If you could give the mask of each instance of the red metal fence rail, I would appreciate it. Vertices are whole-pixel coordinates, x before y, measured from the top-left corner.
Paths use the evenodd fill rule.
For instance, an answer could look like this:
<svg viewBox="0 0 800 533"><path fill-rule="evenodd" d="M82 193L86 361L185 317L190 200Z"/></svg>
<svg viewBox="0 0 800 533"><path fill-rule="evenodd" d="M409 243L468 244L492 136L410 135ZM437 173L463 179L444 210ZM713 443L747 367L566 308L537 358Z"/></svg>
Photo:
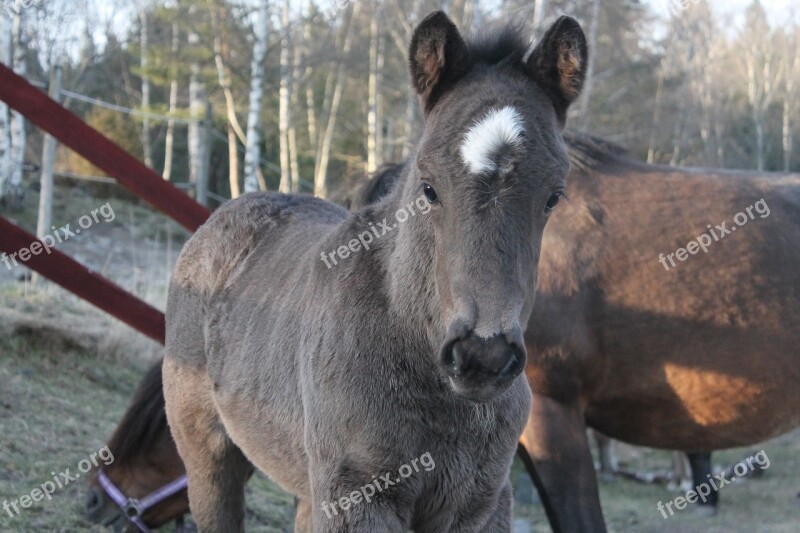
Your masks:
<svg viewBox="0 0 800 533"><path fill-rule="evenodd" d="M99 132L4 65L0 64L0 99L62 143L114 178L122 185L193 232L211 215L209 210L163 179L150 169ZM163 313L57 250L51 250L50 254L31 255L24 264L62 287L103 310L151 338L163 343L165 329ZM11 255L40 241L35 237L0 216L0 251Z"/></svg>
<svg viewBox="0 0 800 533"><path fill-rule="evenodd" d="M117 180L122 185L193 232L210 216L210 211L165 180L99 132L4 65L0 64L0 99L27 118L31 122L50 134L59 141Z"/></svg>
<svg viewBox="0 0 800 533"><path fill-rule="evenodd" d="M151 338L163 344L165 331L164 316L161 312L57 250L51 248L49 254L44 251L45 247L41 245L40 254L31 256L24 264L83 299L103 310ZM32 243L41 242L33 235L19 228L0 216L0 251L11 254L23 249L30 249Z"/></svg>

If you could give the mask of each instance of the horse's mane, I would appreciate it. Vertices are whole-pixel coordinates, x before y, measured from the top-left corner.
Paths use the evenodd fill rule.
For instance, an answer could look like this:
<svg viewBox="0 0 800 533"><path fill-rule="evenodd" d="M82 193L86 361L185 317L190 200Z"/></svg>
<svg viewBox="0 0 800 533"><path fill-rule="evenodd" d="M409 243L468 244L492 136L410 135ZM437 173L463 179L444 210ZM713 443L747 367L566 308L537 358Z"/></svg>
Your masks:
<svg viewBox="0 0 800 533"><path fill-rule="evenodd" d="M167 424L162 384L162 366L159 362L151 368L140 383L130 405L110 440L108 446L115 459L115 463L121 465L147 450L151 449L155 442L166 428Z"/></svg>
<svg viewBox="0 0 800 533"><path fill-rule="evenodd" d="M573 167L583 172L590 172L614 164L622 164L626 161L631 162L628 158L626 149L614 143L592 135L572 132L563 135L567 146L571 163Z"/></svg>

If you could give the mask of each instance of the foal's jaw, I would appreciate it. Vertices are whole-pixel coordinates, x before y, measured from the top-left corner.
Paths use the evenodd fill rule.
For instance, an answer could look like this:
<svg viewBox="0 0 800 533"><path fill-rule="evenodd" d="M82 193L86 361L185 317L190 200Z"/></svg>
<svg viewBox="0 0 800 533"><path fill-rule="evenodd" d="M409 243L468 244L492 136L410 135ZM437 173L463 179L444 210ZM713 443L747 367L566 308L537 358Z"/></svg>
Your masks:
<svg viewBox="0 0 800 533"><path fill-rule="evenodd" d="M438 354L438 365L456 394L477 402L489 401L503 394L523 371L527 359L520 324L525 324L533 305L541 240L547 218L562 193L569 162L561 134L569 105L579 97L588 64L587 42L576 20L563 16L550 28L528 58L524 58L526 45L518 36L508 36L507 58L483 57L479 44L468 45L448 17L440 11L426 17L415 30L409 53L411 80L420 98L425 115L425 129L411 177L433 205L431 216L435 246L435 276L443 322L448 328Z"/></svg>

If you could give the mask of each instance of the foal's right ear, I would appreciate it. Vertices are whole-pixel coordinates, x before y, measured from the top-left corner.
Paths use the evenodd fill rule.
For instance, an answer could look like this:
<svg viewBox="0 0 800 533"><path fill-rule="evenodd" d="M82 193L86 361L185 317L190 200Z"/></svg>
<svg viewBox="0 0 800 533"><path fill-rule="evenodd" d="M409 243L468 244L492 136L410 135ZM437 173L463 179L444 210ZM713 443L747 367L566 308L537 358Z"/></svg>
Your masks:
<svg viewBox="0 0 800 533"><path fill-rule="evenodd" d="M527 61L528 68L539 84L548 94L553 102L559 119L563 126L568 108L581 95L588 68L588 50L585 35L579 23L571 17L561 16L546 33L531 54Z"/></svg>
<svg viewBox="0 0 800 533"><path fill-rule="evenodd" d="M421 99L425 113L429 112L441 95L469 70L469 50L455 25L443 11L437 11L428 15L416 28L411 41L409 53L410 72L412 84Z"/></svg>

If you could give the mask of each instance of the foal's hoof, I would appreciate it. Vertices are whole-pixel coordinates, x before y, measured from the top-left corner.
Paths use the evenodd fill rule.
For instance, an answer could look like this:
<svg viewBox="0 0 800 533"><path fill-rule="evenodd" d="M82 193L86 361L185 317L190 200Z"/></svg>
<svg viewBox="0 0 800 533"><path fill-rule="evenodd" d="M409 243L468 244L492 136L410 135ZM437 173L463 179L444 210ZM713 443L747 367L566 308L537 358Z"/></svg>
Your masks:
<svg viewBox="0 0 800 533"><path fill-rule="evenodd" d="M716 516L718 512L718 507L711 505L696 505L693 511L693 514L698 517L712 517Z"/></svg>

